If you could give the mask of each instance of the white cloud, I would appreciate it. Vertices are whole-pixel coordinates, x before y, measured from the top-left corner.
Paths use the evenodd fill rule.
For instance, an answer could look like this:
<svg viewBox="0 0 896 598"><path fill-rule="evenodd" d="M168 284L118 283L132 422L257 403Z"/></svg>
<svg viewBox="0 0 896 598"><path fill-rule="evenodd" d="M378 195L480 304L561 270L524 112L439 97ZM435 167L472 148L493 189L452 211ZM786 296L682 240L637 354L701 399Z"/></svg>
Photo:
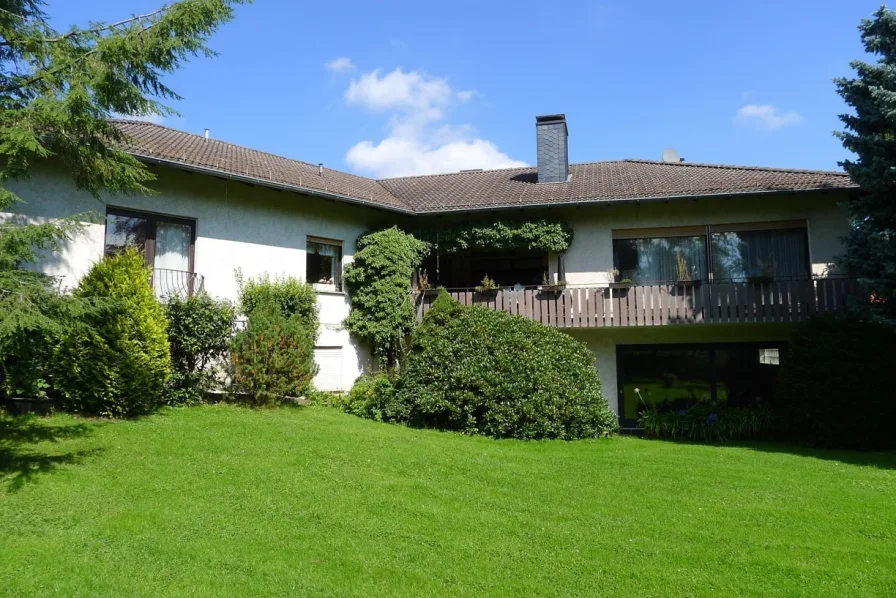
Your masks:
<svg viewBox="0 0 896 598"><path fill-rule="evenodd" d="M324 66L328 69L334 72L341 72L354 70L355 66L351 59L347 57L338 57L327 62Z"/></svg>
<svg viewBox="0 0 896 598"><path fill-rule="evenodd" d="M782 112L775 106L767 104L747 104L738 109L735 116L736 120L744 122L750 122L762 127L769 129L776 129L801 123L804 119L800 114L794 111Z"/></svg>
<svg viewBox="0 0 896 598"><path fill-rule="evenodd" d="M388 136L377 143L369 140L360 141L347 151L346 160L352 167L379 177L387 177L454 172L464 169L482 168L486 169L522 166L526 164L512 159L491 142L477 137L475 129L471 124L445 124L446 112L454 103L469 101L476 93L472 90L453 91L446 79L414 71L406 72L399 68L383 75L378 69L363 75L351 83L345 94L347 102L378 112L389 112Z"/></svg>

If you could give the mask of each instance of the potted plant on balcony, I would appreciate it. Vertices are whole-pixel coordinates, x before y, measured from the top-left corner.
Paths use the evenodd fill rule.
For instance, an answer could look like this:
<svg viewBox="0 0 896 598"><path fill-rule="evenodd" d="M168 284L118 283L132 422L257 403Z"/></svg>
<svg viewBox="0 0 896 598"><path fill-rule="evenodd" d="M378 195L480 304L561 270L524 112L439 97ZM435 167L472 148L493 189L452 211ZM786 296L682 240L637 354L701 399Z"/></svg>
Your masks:
<svg viewBox="0 0 896 598"><path fill-rule="evenodd" d="M475 291L478 293L488 295L492 295L496 294L500 287L495 280L492 279L486 274L480 283L480 284L475 287Z"/></svg>
<svg viewBox="0 0 896 598"><path fill-rule="evenodd" d="M756 262L758 274L754 274L746 278L747 283L755 285L768 284L774 282L774 274L776 270L776 263L772 260L767 262L757 258Z"/></svg>
<svg viewBox="0 0 896 598"><path fill-rule="evenodd" d="M550 281L547 273L543 273L542 283L539 288L540 291L547 293L558 293L563 291L567 285L566 281L561 279L554 282Z"/></svg>
<svg viewBox="0 0 896 598"><path fill-rule="evenodd" d="M415 279L415 289L416 293L424 295L430 295L437 294L439 290L433 287L428 278L428 271L424 269L417 272Z"/></svg>
<svg viewBox="0 0 896 598"><path fill-rule="evenodd" d="M699 284L700 280L695 280L691 269L686 258L677 253L676 259L677 287L690 287Z"/></svg>
<svg viewBox="0 0 896 598"><path fill-rule="evenodd" d="M607 279L609 280L608 287L611 289L627 289L633 286L634 283L632 279L627 277L621 278L619 270L616 268L612 268L607 271Z"/></svg>

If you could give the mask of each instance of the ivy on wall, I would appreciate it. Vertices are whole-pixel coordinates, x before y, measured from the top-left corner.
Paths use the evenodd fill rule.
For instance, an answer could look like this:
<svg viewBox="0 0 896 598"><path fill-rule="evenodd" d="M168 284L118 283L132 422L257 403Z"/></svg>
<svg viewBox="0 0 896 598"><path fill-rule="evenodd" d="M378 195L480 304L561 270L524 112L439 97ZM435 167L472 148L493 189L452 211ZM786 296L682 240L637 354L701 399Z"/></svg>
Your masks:
<svg viewBox="0 0 896 598"><path fill-rule="evenodd" d="M444 254L460 254L480 250L524 250L562 253L568 250L573 238L573 230L567 223L541 219L532 221L500 221L467 223L445 229L420 231L416 234Z"/></svg>
<svg viewBox="0 0 896 598"><path fill-rule="evenodd" d="M364 234L357 240L357 249L353 261L345 268L344 280L351 298L351 312L344 322L348 331L370 347L374 355L385 369L397 365L403 350L406 338L416 324L416 313L410 293L412 277L430 248L427 243L394 226L388 229Z"/></svg>

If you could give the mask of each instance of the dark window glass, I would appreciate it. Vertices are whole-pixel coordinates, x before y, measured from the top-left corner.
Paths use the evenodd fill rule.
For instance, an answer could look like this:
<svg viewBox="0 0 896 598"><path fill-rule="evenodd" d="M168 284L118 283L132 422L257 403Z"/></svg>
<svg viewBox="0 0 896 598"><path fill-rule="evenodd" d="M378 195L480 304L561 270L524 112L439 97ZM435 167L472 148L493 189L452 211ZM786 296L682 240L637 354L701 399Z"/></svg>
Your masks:
<svg viewBox="0 0 896 598"><path fill-rule="evenodd" d="M306 275L309 283L323 285L333 285L334 289L340 289L341 267L341 245L333 243L328 243L317 241L308 241L306 253Z"/></svg>
<svg viewBox="0 0 896 598"><path fill-rule="evenodd" d="M128 248L138 248L145 251L147 240L150 236L149 231L149 222L146 218L113 214L108 214L107 219L105 238L105 254L110 255Z"/></svg>
<svg viewBox="0 0 896 598"><path fill-rule="evenodd" d="M788 230L767 230L712 233L712 244L714 280L745 279L801 278L808 277L809 270L806 235L806 229L792 229Z"/></svg>
<svg viewBox="0 0 896 598"><path fill-rule="evenodd" d="M678 346L669 345L643 346L622 346L618 348L619 372L618 384L622 390L620 411L621 417L629 423L634 423L641 411L648 407L656 406L662 409L684 409L698 401L715 400L734 406L746 406L773 403L780 360L780 345L739 344Z"/></svg>
<svg viewBox="0 0 896 598"><path fill-rule="evenodd" d="M688 237L663 237L632 239L614 239L614 267L619 271L618 280L639 283L690 281L700 281L705 279L707 269L705 240L705 236L692 236Z"/></svg>

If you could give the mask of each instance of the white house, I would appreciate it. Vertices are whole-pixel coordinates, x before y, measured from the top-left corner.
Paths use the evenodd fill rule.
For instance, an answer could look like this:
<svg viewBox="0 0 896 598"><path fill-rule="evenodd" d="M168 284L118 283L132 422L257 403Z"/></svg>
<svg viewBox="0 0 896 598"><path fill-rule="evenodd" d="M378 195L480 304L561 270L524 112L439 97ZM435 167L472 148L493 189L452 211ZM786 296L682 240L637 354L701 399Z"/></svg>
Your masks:
<svg viewBox="0 0 896 598"><path fill-rule="evenodd" d="M236 299L236 269L248 278L263 273L294 275L313 283L319 292L322 332L318 344L319 388L347 391L369 359L342 327L350 302L342 288L342 269L352 260L358 235L384 225L437 228L468 220L547 219L569 223L575 238L564 256L527 252L483 252L462 256L431 256L426 265L430 281L449 288L459 299L519 313L566 329L593 349L605 394L624 422L633 419L638 402L697 395L752 402L772 393L779 348L785 346L794 322L816 313L840 312L852 284L831 276L831 266L848 224L840 205L856 187L845 173L688 163L668 151L662 161L634 160L568 164L567 127L564 115L537 117L538 167L373 180L144 122L116 121L131 140L127 149L156 173L156 197L108 196L101 203L75 188L68 174L49 163L12 187L26 202L20 213L30 219L51 219L86 211L102 211L107 217L39 266L71 287L107 251L126 244L142 247L155 269L153 282L159 294L203 288L214 296ZM479 298L471 290L486 273L506 289L495 295ZM545 290L545 278L563 288Z"/></svg>

